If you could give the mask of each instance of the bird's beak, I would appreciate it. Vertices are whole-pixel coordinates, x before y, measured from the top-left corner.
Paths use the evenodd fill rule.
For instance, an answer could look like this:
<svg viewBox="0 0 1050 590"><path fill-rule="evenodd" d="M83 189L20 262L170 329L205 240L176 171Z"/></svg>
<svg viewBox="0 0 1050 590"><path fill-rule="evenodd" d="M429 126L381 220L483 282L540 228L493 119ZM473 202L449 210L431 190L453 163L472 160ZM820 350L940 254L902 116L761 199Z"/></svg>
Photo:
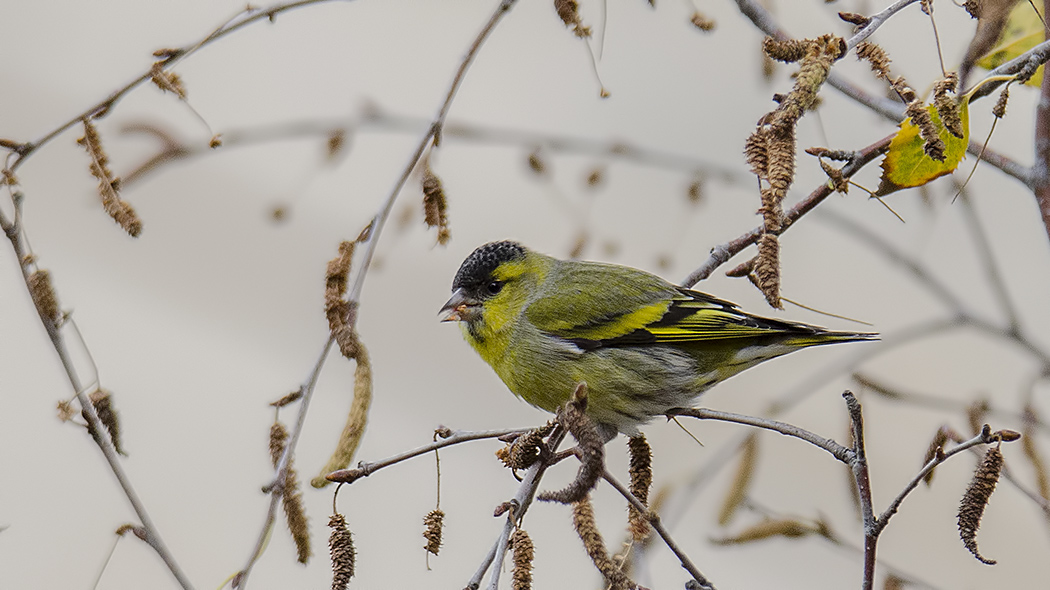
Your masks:
<svg viewBox="0 0 1050 590"><path fill-rule="evenodd" d="M479 302L463 293L462 289L457 289L439 311L441 315L440 321L444 322L451 321L467 321L476 315Z"/></svg>

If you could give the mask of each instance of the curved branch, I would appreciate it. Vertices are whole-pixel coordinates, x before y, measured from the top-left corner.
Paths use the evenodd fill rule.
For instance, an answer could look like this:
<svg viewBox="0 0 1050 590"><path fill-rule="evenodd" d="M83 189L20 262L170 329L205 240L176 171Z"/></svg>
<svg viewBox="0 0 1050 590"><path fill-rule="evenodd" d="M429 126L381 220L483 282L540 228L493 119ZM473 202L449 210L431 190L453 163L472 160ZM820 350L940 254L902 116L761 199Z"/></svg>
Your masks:
<svg viewBox="0 0 1050 590"><path fill-rule="evenodd" d="M831 439L825 438L795 425L770 419L701 408L676 408L668 411L668 416L684 416L696 418L702 420L714 420L741 424L769 430L788 436L800 439L826 451L843 463L850 465L855 459L855 453Z"/></svg>
<svg viewBox="0 0 1050 590"><path fill-rule="evenodd" d="M298 0L300 1L279 4L263 9L246 9L210 33L198 42L171 51L169 57L163 61L163 69L168 69L204 47L248 25L264 20L273 21L277 14L305 6L333 1L331 0ZM153 78L153 72L151 68L111 94L111 95L78 114L35 141L26 143L10 153L15 157L4 170L13 174L35 151L78 123L82 120L92 118L111 109L115 104L133 89Z"/></svg>

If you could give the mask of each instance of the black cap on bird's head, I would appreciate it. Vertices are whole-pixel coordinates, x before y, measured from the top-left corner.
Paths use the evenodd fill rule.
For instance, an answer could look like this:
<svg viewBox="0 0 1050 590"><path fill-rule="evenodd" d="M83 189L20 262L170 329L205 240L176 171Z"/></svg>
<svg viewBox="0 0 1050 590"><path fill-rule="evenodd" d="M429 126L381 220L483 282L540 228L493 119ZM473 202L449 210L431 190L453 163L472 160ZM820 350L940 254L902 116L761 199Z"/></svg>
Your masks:
<svg viewBox="0 0 1050 590"><path fill-rule="evenodd" d="M488 243L477 248L464 260L452 283L452 289L468 288L479 285L490 279L493 271L502 263L522 258L526 255L526 250L522 245L511 241L500 241Z"/></svg>
<svg viewBox="0 0 1050 590"><path fill-rule="evenodd" d="M526 254L526 248L513 241L500 241L486 244L477 248L462 263L452 283L453 296L440 310L445 313L441 321L467 321L476 316L473 312L480 304L481 300L498 293L503 283L493 280L492 273L503 263L524 258Z"/></svg>

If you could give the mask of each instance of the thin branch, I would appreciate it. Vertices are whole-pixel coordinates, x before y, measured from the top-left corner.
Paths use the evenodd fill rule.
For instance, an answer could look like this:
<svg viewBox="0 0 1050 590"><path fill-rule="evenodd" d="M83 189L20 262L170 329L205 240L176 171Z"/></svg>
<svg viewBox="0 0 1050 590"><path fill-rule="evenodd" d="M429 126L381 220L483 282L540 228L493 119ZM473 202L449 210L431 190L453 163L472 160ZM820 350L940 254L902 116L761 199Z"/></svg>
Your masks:
<svg viewBox="0 0 1050 590"><path fill-rule="evenodd" d="M739 10L760 30L766 34L777 39L786 40L792 38L779 25L773 16L758 0L736 0ZM847 52L853 49L871 35L893 15L918 0L899 0L893 4L877 14L870 16L867 24L855 33L847 42Z"/></svg>
<svg viewBox="0 0 1050 590"><path fill-rule="evenodd" d="M853 452L832 440L820 436L794 425L770 419L713 410L705 408L676 408L668 412L668 416L686 416L704 420L714 420L741 424L769 430L808 442L828 452L840 461L849 465L854 461Z"/></svg>
<svg viewBox="0 0 1050 590"><path fill-rule="evenodd" d="M701 172L706 179L716 179L731 183L743 183L751 178L740 170L701 160L693 156L649 148L625 142L566 135L556 135L532 132L526 130L450 121L444 126L442 141L454 140L477 143L526 147L531 150L538 147L545 151L587 155L627 161L656 168L691 173ZM223 131L223 152L233 148L301 138L327 137L334 133L355 134L371 131L414 134L424 132L432 123L425 118L371 112L360 116L326 119L305 119ZM120 177L125 188L170 162L219 153L204 143L175 141L169 133L149 124L131 124L122 129L126 133L145 133L162 140L162 150Z"/></svg>
<svg viewBox="0 0 1050 590"><path fill-rule="evenodd" d="M466 585L464 590L479 590L481 581L495 559L496 553L500 545L502 538L502 534L493 544L490 550Z"/></svg>
<svg viewBox="0 0 1050 590"><path fill-rule="evenodd" d="M445 99L438 116L422 140L411 162L397 183L394 190L373 220L361 267L356 276L349 298L352 309L356 309L365 277L383 226L401 189L433 138L438 136L448 110L468 67L472 62L481 45L502 17L516 0L502 0L486 25L475 39L468 54L464 57ZM259 540L240 579L241 588L245 587L248 573L260 554L273 523L279 494L278 490L286 472L304 422L309 398L307 393L312 391L335 339L329 337L310 377L304 387L304 399L300 409L298 420L276 470L273 486L271 501ZM355 313L349 322L352 327L357 318Z"/></svg>
<svg viewBox="0 0 1050 590"><path fill-rule="evenodd" d="M1008 76L1030 71L1034 72L1039 66L1050 60L1050 41L1044 41L1013 59L988 72L985 77ZM971 97L971 101L981 98L990 94L1008 81L1005 80L984 83Z"/></svg>
<svg viewBox="0 0 1050 590"><path fill-rule="evenodd" d="M499 4L468 50L459 67L436 117L420 142L413 156L382 207L373 219L369 238L362 256L361 265L349 290L349 300L352 306L359 301L364 281L385 223L401 190L431 143L437 145L440 141L443 127L452 102L469 68L481 47L503 17L515 4L517 0L501 0ZM352 328L356 317L350 323Z"/></svg>
<svg viewBox="0 0 1050 590"><path fill-rule="evenodd" d="M932 470L953 456L961 452L977 446L990 443L997 440L987 428L973 438L958 444L951 449L931 459L913 478L880 515L875 522L875 535L879 534L884 530L892 516L896 514L902 502Z"/></svg>
<svg viewBox="0 0 1050 590"><path fill-rule="evenodd" d="M892 16L909 5L914 3L919 0L898 0L898 1L876 14L869 16L869 22L852 36L847 42L848 50L852 50L860 43L864 41Z"/></svg>
<svg viewBox="0 0 1050 590"><path fill-rule="evenodd" d="M763 415L770 418L784 414L820 390L821 386L842 375L852 373L862 364L885 352L919 339L934 336L938 333L957 328L959 323L953 319L923 323L893 334L883 334L880 342L863 348L847 359L828 364L785 391L770 403ZM677 502L669 501L663 512L664 518L674 526L700 495L707 485L717 480L718 475L740 451L749 434L745 433L709 453L706 461L681 487L676 496ZM644 546L638 550L644 552Z"/></svg>
<svg viewBox="0 0 1050 590"><path fill-rule="evenodd" d="M710 256L702 265L687 276L679 285L685 287L690 287L707 278L720 266L747 247L755 243L764 231L764 226L760 225L735 239L712 248ZM780 234L786 231L805 214L812 210L835 191L825 182L808 196L784 213ZM855 158L842 167L841 172L844 178L850 178L866 165L881 155L888 147L892 136L888 136L856 152Z"/></svg>
<svg viewBox="0 0 1050 590"><path fill-rule="evenodd" d="M334 338L330 337L324 346L323 350L310 375L302 387L302 396L300 400L296 422L291 430L287 443L275 469L274 479L262 489L270 493L271 499L265 516L263 525L251 555L239 574L236 587L242 590L247 587L248 578L254 565L261 557L269 541L275 521L277 508L283 496L283 485L286 480L289 467L300 435L304 425L308 409L321 372L334 343Z"/></svg>
<svg viewBox="0 0 1050 590"><path fill-rule="evenodd" d="M108 112L123 97L138 86L152 79L154 72L149 69L107 97L81 112L35 141L25 143L18 149L12 152L13 161L9 159L6 170L13 173L34 153L41 147L49 142L84 119L94 118L100 113ZM202 39L183 48L175 49L164 62L163 69L168 69L204 47L248 25L264 20L273 22L278 14L305 6L333 1L331 0L298 0L300 1L274 5L268 8L253 11L247 10L241 13L245 16L239 19L236 17L213 31Z"/></svg>
<svg viewBox="0 0 1050 590"><path fill-rule="evenodd" d="M333 472L328 475L329 479L334 482L345 483L352 483L379 470L415 457L449 446L471 441L493 438L497 438L513 434L524 434L532 429L519 429L489 430L485 431L453 431L451 435L402 453L380 460L372 462L360 462L357 467Z"/></svg>
<svg viewBox="0 0 1050 590"><path fill-rule="evenodd" d="M154 550L165 564L179 585L185 590L193 590L193 586L163 541L158 530L124 470L118 454L109 436L92 437L102 452L125 496L137 516L146 536L145 540ZM50 318L38 313L40 319L57 354L73 391L90 426L98 433L106 433L106 428L101 421L81 382L80 377L68 352L61 328ZM0 210L0 225L11 243L15 258L18 262L28 289L30 278L26 262L27 258L20 223L12 222Z"/></svg>
<svg viewBox="0 0 1050 590"><path fill-rule="evenodd" d="M661 520L657 513L651 511L639 500L633 495L631 491L614 477L608 470L604 470L602 477L632 505L639 512L647 515L648 521L670 550L679 560L681 565L693 578L700 585L698 589L709 590L714 590L714 585L698 569L684 552L677 544L669 532L663 525Z"/></svg>

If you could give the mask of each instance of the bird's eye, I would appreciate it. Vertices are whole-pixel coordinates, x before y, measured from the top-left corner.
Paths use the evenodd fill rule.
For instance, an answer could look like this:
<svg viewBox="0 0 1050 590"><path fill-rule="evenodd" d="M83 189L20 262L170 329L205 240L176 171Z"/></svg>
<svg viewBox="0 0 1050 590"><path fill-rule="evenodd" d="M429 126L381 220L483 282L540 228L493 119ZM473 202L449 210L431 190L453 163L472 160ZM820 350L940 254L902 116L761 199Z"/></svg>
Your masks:
<svg viewBox="0 0 1050 590"><path fill-rule="evenodd" d="M491 295L495 295L499 293L502 288L504 283L499 281L490 281L485 287L487 293Z"/></svg>

